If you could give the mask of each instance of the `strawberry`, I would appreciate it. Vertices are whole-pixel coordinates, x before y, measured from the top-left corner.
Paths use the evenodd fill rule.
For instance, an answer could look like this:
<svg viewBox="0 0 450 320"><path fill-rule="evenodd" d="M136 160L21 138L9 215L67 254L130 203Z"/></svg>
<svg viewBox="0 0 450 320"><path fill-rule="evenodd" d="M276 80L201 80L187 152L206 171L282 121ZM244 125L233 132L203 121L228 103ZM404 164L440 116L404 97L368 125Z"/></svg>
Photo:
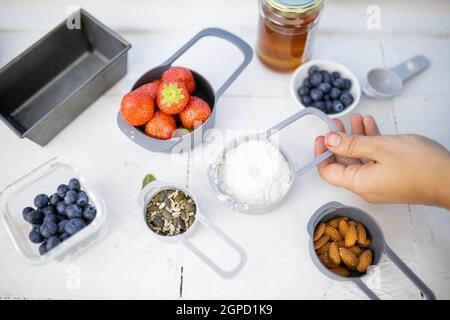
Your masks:
<svg viewBox="0 0 450 320"><path fill-rule="evenodd" d="M126 94L122 99L120 113L124 121L129 124L133 126L139 126L143 125L151 119L154 113L154 109L155 103L154 99L149 98L146 96L132 91Z"/></svg>
<svg viewBox="0 0 450 320"><path fill-rule="evenodd" d="M142 94L150 98L155 98L156 94L161 83L161 80L155 80L147 84L143 85L133 91L137 92L136 93Z"/></svg>
<svg viewBox="0 0 450 320"><path fill-rule="evenodd" d="M190 70L186 68L180 67L171 67L171 68L165 71L162 76L162 80L165 81L170 82L175 81L184 83L189 93L190 94L191 94L195 91L196 85L195 80Z"/></svg>
<svg viewBox="0 0 450 320"><path fill-rule="evenodd" d="M205 122L209 117L211 113L211 110L209 106L205 101L200 98L193 96L191 96L187 105L180 114L180 118L181 122L185 128L192 129L198 124Z"/></svg>
<svg viewBox="0 0 450 320"><path fill-rule="evenodd" d="M149 120L145 126L145 133L150 136L159 139L165 140L171 138L173 133L177 128L176 122L172 116L160 111L156 111L153 117Z"/></svg>
<svg viewBox="0 0 450 320"><path fill-rule="evenodd" d="M156 97L158 106L160 110L166 113L171 115L176 114L180 112L184 109L187 104L189 100L189 94L184 84L180 82L162 82L158 89Z"/></svg>

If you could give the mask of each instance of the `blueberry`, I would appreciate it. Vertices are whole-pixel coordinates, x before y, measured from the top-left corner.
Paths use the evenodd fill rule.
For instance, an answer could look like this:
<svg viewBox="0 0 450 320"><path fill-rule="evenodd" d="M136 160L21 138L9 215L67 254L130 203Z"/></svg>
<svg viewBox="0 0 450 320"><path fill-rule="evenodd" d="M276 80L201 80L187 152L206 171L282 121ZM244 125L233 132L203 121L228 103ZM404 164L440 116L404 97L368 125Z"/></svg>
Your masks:
<svg viewBox="0 0 450 320"><path fill-rule="evenodd" d="M46 244L47 244L45 240L39 247L39 251L40 255L44 255L47 251Z"/></svg>
<svg viewBox="0 0 450 320"><path fill-rule="evenodd" d="M65 198L64 199L65 204L68 205L72 203L75 203L77 200L78 195L77 192L73 190L69 190L66 194Z"/></svg>
<svg viewBox="0 0 450 320"><path fill-rule="evenodd" d="M321 82L327 83L331 82L331 74L329 72L325 71L321 71L323 77L323 81Z"/></svg>
<svg viewBox="0 0 450 320"><path fill-rule="evenodd" d="M47 240L46 244L46 248L48 252L49 251L60 244L61 241L60 240L58 236L52 236Z"/></svg>
<svg viewBox="0 0 450 320"><path fill-rule="evenodd" d="M333 109L332 111L332 103L329 99L328 101L325 101L325 105L326 113L332 113Z"/></svg>
<svg viewBox="0 0 450 320"><path fill-rule="evenodd" d="M318 101L322 99L323 97L323 92L321 90L317 89L312 89L310 92L310 96L313 101Z"/></svg>
<svg viewBox="0 0 450 320"><path fill-rule="evenodd" d="M42 236L38 230L33 228L33 229L29 234L29 238L32 243L40 243L44 241L44 237Z"/></svg>
<svg viewBox="0 0 450 320"><path fill-rule="evenodd" d="M322 82L323 78L322 74L319 72L314 72L310 77L310 81L311 85L315 86L315 87L319 86Z"/></svg>
<svg viewBox="0 0 450 320"><path fill-rule="evenodd" d="M330 83L321 83L318 87L318 89L322 91L324 93L328 93L331 89L332 87Z"/></svg>
<svg viewBox="0 0 450 320"><path fill-rule="evenodd" d="M83 207L89 203L89 197L87 195L84 191L80 191L78 194L77 200L76 202L79 206Z"/></svg>
<svg viewBox="0 0 450 320"><path fill-rule="evenodd" d="M316 65L312 65L308 70L308 75L312 76L311 75L320 71L319 67Z"/></svg>
<svg viewBox="0 0 450 320"><path fill-rule="evenodd" d="M56 206L57 203L61 200L57 193L55 193L51 195L49 199L49 203L54 206Z"/></svg>
<svg viewBox="0 0 450 320"><path fill-rule="evenodd" d="M307 88L311 88L312 86L310 82L310 78L308 77L306 77L303 81L303 86Z"/></svg>
<svg viewBox="0 0 450 320"><path fill-rule="evenodd" d="M330 101L331 99L329 94L325 94L323 97L323 100L326 101Z"/></svg>
<svg viewBox="0 0 450 320"><path fill-rule="evenodd" d="M331 73L331 80L333 81L340 78L341 76L339 72L335 71Z"/></svg>
<svg viewBox="0 0 450 320"><path fill-rule="evenodd" d="M65 232L64 230L65 224L66 224L68 220L63 220L59 222L58 225L58 233L61 234Z"/></svg>
<svg viewBox="0 0 450 320"><path fill-rule="evenodd" d="M56 214L56 211L54 207L50 205L51 206L47 206L41 209L39 210L41 210L43 214L47 216L49 214Z"/></svg>
<svg viewBox="0 0 450 320"><path fill-rule="evenodd" d="M66 205L64 201L60 201L56 206L56 211L60 214L65 214L65 211Z"/></svg>
<svg viewBox="0 0 450 320"><path fill-rule="evenodd" d="M70 235L72 235L79 231L85 227L86 227L86 224L84 220L79 218L69 219L68 221L65 225L65 232L69 234Z"/></svg>
<svg viewBox="0 0 450 320"><path fill-rule="evenodd" d="M345 86L345 90L350 90L352 86L352 84L351 80L347 79L343 79Z"/></svg>
<svg viewBox="0 0 450 320"><path fill-rule="evenodd" d="M57 223L58 220L56 214L54 213L50 213L44 216L46 217L43 219L43 223L50 222Z"/></svg>
<svg viewBox="0 0 450 320"><path fill-rule="evenodd" d="M58 227L56 223L52 222L45 222L45 223L41 225L40 230L41 235L45 237L46 238L48 238L56 234L58 230Z"/></svg>
<svg viewBox="0 0 450 320"><path fill-rule="evenodd" d="M69 234L64 232L65 233L62 233L59 237L60 241L62 242L69 238L70 236Z"/></svg>
<svg viewBox="0 0 450 320"><path fill-rule="evenodd" d="M80 191L81 188L79 180L75 178L74 178L70 179L70 180L68 184L68 188L72 190L79 191Z"/></svg>
<svg viewBox="0 0 450 320"><path fill-rule="evenodd" d="M312 102L312 100L309 95L304 95L306 96L301 97L301 100L302 104L306 106L306 107L311 106Z"/></svg>
<svg viewBox="0 0 450 320"><path fill-rule="evenodd" d="M332 103L332 109L334 113L338 113L344 110L345 108L345 107L342 102L338 100L334 100Z"/></svg>
<svg viewBox="0 0 450 320"><path fill-rule="evenodd" d="M84 210L83 213L83 217L86 221L87 222L91 222L96 216L96 214L97 212L95 207L91 205L87 205Z"/></svg>
<svg viewBox="0 0 450 320"><path fill-rule="evenodd" d="M36 225L41 224L43 223L44 215L41 211L41 210L38 209L33 211L28 214L28 221L32 224Z"/></svg>
<svg viewBox="0 0 450 320"><path fill-rule="evenodd" d="M346 107L350 106L353 103L354 99L352 95L347 91L346 91L340 96L340 100L344 105Z"/></svg>
<svg viewBox="0 0 450 320"><path fill-rule="evenodd" d="M75 218L81 218L83 213L83 211L80 206L79 206L76 204L69 204L66 208L65 212L66 216L70 219Z"/></svg>
<svg viewBox="0 0 450 320"><path fill-rule="evenodd" d="M322 111L326 110L325 109L325 102L323 101L317 101L313 103L313 106L318 109Z"/></svg>
<svg viewBox="0 0 450 320"><path fill-rule="evenodd" d="M61 215L59 214L55 217L57 217L57 221L61 221L66 220L69 218L65 215Z"/></svg>
<svg viewBox="0 0 450 320"><path fill-rule="evenodd" d="M341 90L337 88L332 88L329 95L330 97L330 98L334 99L338 99L339 98L341 94Z"/></svg>
<svg viewBox="0 0 450 320"><path fill-rule="evenodd" d="M25 221L30 222L29 219L30 215L29 214L34 211L34 209L30 207L27 207L23 209L22 213L24 220L27 220Z"/></svg>
<svg viewBox="0 0 450 320"><path fill-rule="evenodd" d="M339 78L339 79L334 80L332 83L334 87L342 90L345 89L345 83L343 79Z"/></svg>
<svg viewBox="0 0 450 320"><path fill-rule="evenodd" d="M309 88L302 86L300 87L299 87L297 92L300 97L307 95L309 92Z"/></svg>
<svg viewBox="0 0 450 320"><path fill-rule="evenodd" d="M47 195L43 194L38 194L34 199L34 205L38 208L43 208L43 207L48 205L49 199L49 197Z"/></svg>
<svg viewBox="0 0 450 320"><path fill-rule="evenodd" d="M60 198L64 198L65 197L68 190L68 189L67 185L64 184L60 184L62 185L59 185L57 189L57 193Z"/></svg>

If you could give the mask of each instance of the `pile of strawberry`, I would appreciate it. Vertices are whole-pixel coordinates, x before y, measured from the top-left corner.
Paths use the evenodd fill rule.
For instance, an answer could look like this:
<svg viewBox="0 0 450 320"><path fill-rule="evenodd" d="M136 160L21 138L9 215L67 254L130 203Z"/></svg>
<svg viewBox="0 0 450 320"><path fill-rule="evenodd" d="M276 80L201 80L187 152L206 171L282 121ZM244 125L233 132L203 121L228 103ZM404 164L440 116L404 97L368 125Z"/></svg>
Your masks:
<svg viewBox="0 0 450 320"><path fill-rule="evenodd" d="M190 130L206 121L209 117L211 113L211 109L205 101L198 97L190 95L195 91L196 85L195 80L190 70L182 67L172 67L164 72L161 80L155 80L136 89L126 94L122 100L120 114L124 121L133 126L139 127L144 125L144 130L146 134L154 138L161 139L168 139L172 137L179 126L185 129Z"/></svg>

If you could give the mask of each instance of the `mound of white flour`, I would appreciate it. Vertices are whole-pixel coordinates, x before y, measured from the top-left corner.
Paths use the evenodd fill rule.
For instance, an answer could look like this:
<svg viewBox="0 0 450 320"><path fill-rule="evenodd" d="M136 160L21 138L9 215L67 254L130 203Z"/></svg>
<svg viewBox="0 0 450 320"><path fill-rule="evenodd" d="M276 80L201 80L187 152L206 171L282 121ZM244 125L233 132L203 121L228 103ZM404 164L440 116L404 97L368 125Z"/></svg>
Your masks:
<svg viewBox="0 0 450 320"><path fill-rule="evenodd" d="M241 143L234 148L226 152L223 163L219 172L219 176L222 182L222 187L225 192L236 200L253 205L265 205L277 202L288 190L292 181L291 172L287 161L278 149L268 141L262 140L251 140L246 142Z"/></svg>

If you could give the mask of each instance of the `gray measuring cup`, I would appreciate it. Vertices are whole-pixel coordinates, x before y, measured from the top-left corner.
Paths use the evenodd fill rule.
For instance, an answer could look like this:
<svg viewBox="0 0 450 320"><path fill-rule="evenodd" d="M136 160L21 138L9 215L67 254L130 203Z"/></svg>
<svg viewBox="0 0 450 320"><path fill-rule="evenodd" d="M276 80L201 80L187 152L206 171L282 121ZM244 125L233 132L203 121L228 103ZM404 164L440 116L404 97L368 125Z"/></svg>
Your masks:
<svg viewBox="0 0 450 320"><path fill-rule="evenodd" d="M131 90L133 90L156 79L160 79L164 71L168 70L175 61L199 40L204 37L209 36L217 37L228 41L236 46L242 53L244 57L242 62L225 82L215 91L209 82L200 74L191 69L191 71L196 82L196 88L192 95L199 97L206 101L211 108L211 114L208 120L191 132L180 137L174 137L168 140L164 140L153 138L145 134L141 128L132 126L126 123L122 118L119 111L116 118L119 129L133 142L150 151L167 152L180 143L188 149L203 141L203 137L209 129L214 126L216 113L216 105L219 98L228 88L252 60L253 52L251 48L245 41L233 34L221 29L215 28L207 28L198 33L177 51L158 67L152 69L139 78Z"/></svg>
<svg viewBox="0 0 450 320"><path fill-rule="evenodd" d="M389 98L400 94L404 82L429 67L430 63L428 59L423 56L418 55L394 67L387 69L377 68L369 71L364 85L363 86L363 90L366 95L371 98L378 99Z"/></svg>
<svg viewBox="0 0 450 320"><path fill-rule="evenodd" d="M239 273L246 263L247 255L244 249L209 220L201 211L200 204L198 200L190 190L181 185L166 183L157 180L151 182L143 189L141 191L138 197L138 203L141 208L141 212L144 222L147 227L146 215L148 203L158 192L169 189L176 189L181 190L190 196L194 201L196 205L196 210L195 219L192 225L183 233L173 236L166 236L155 233L149 228L149 233L157 239L165 241L179 241L187 247L205 263L221 276L225 278L229 278L233 277ZM235 250L236 250L239 256L239 263L231 270L225 270L218 265L203 252L192 243L189 239L200 225L203 225L215 233L221 239Z"/></svg>
<svg viewBox="0 0 450 320"><path fill-rule="evenodd" d="M325 121L331 130L335 131L339 130L335 123L324 113L314 108L306 108L292 115L265 131L257 134L240 137L229 143L219 156L217 160L208 167L208 177L210 184L218 199L226 205L234 210L245 213L256 214L269 212L281 205L288 195L292 188L294 179L304 174L332 155L333 154L330 150L325 152L308 163L298 168L294 166L293 162L287 152L280 146L269 140L270 136L301 118L307 115L314 115ZM254 205L238 201L224 191L221 185L221 181L219 172L225 158L225 154L230 150L234 148L241 143L250 140L266 140L276 146L289 165L291 176L290 186L286 192L277 202L266 205Z"/></svg>
<svg viewBox="0 0 450 320"><path fill-rule="evenodd" d="M320 260L314 249L313 237L316 226L322 221L327 221L339 216L345 216L361 223L365 226L371 240L371 244L369 248L373 253L373 265L377 265L380 261L382 255L385 254L420 291L421 295L427 299L434 300L435 298L434 294L394 252L388 245L385 240L383 233L380 227L373 217L366 212L358 208L344 205L338 202L329 202L318 209L311 217L307 226L307 231L310 236L309 249L313 262L320 271L331 279L339 281L351 281L357 285L369 298L378 300L380 298L361 280L368 275L362 275L357 272L351 272L348 277L339 276L324 266Z"/></svg>

